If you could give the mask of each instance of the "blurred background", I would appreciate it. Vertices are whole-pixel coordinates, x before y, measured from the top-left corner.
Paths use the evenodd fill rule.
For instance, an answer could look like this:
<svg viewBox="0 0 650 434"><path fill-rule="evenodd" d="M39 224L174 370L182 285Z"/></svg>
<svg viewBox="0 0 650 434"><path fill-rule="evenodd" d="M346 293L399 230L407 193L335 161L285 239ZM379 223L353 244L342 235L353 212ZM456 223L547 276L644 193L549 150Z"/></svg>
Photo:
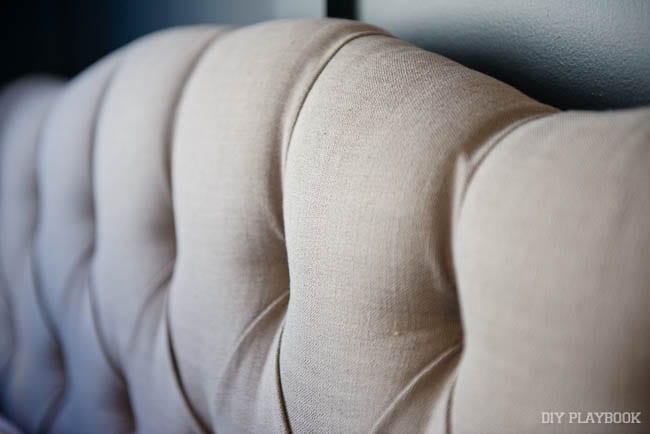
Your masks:
<svg viewBox="0 0 650 434"><path fill-rule="evenodd" d="M17 77L27 73L46 72L67 76L73 76L106 54L138 37L159 29L180 25L207 23L247 24L272 19L285 18L339 16L346 17L346 11L354 2L329 1L329 12L326 0L114 0L0 0L0 49L3 57L0 66L0 86Z"/></svg>
<svg viewBox="0 0 650 434"><path fill-rule="evenodd" d="M336 17L358 19L377 25L423 48L443 55L508 83L540 101L565 109L602 109L632 107L650 104L650 0L491 0L129 0L0 0L0 48L2 55L0 66L0 86L25 73L44 72L72 77L106 54L142 35L167 27L203 23L248 24L272 19L310 17Z"/></svg>

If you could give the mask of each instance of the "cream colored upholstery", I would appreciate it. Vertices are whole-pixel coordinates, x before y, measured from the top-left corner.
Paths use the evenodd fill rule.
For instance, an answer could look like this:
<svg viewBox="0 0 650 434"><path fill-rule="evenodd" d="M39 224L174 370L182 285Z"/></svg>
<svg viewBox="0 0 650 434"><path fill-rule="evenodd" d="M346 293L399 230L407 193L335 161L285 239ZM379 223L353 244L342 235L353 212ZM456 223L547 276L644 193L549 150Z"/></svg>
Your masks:
<svg viewBox="0 0 650 434"><path fill-rule="evenodd" d="M0 412L27 432L81 433L298 432L351 433L375 431L400 433L647 432L650 408L650 108L602 113L556 111L493 79L357 22L325 20L273 22L237 29L206 27L168 30L137 41L95 65L67 84L45 78L24 79L5 90L0 103L0 284ZM542 411L642 411L644 425L542 425Z"/></svg>

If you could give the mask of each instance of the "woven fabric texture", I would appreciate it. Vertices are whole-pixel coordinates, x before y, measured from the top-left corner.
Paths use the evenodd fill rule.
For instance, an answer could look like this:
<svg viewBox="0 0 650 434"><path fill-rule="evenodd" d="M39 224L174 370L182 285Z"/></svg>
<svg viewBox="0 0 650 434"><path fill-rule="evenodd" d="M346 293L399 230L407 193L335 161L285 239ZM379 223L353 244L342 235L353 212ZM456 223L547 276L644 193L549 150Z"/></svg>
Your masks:
<svg viewBox="0 0 650 434"><path fill-rule="evenodd" d="M399 40L374 27L345 20L275 21L236 29L210 26L174 29L151 35L126 46L67 83L44 77L23 79L0 95L0 412L26 433L249 433L304 432L341 433L388 432L472 433L645 432L648 425L542 424L542 411L640 411L650 417L650 108L609 112L559 112L494 79Z"/></svg>

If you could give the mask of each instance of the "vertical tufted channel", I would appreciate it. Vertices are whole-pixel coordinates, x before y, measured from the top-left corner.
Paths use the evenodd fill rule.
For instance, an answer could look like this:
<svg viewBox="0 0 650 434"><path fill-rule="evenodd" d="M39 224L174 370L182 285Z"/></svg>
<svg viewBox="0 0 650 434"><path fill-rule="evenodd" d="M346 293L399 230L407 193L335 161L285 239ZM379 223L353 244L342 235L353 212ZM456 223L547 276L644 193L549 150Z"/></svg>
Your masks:
<svg viewBox="0 0 650 434"><path fill-rule="evenodd" d="M528 122L504 137L476 170L466 194L459 217L455 255L466 337L466 351L458 372L452 426L456 432L512 433L529 432L568 433L648 433L650 402L650 350L647 344L650 327L650 225L650 109L639 109L610 113L566 112ZM641 412L642 424L540 424L542 411L583 412L583 421L589 411Z"/></svg>
<svg viewBox="0 0 650 434"><path fill-rule="evenodd" d="M176 253L175 219L172 208L170 169L170 157L177 105L187 80L204 50L224 30L214 27L197 27L167 31L152 35L129 47L105 95L97 126L94 159L94 176L96 215L96 244L91 267L90 290L95 308L95 319L98 323L107 358L126 383L137 430L141 432L171 433L198 432L203 429L194 417L177 380L168 334L166 315L168 284L174 268Z"/></svg>
<svg viewBox="0 0 650 434"><path fill-rule="evenodd" d="M170 294L171 331L182 380L201 420L216 432L282 432L288 430L278 361L283 323L289 297L290 284L286 252L282 184L283 165L293 126L305 96L331 57L348 41L380 30L361 24L342 21L268 22L234 31L217 40L204 56L189 83L180 108L174 145L173 180L174 203L178 236L178 260Z"/></svg>
<svg viewBox="0 0 650 434"><path fill-rule="evenodd" d="M450 392L463 345L459 303L451 255L456 162L464 155L476 156L513 123L551 110L497 81L386 35L355 39L342 48L323 71L306 100L290 143L285 184L285 221L292 296L286 318L280 364L289 420L296 432L445 432Z"/></svg>
<svg viewBox="0 0 650 434"><path fill-rule="evenodd" d="M37 218L37 156L42 126L45 119L62 86L57 80L46 78L33 78L16 83L2 94L0 121L0 287L3 309L1 336L3 344L0 356L0 409L28 432L35 432L45 423L55 409L64 387L63 372L60 354L55 337L42 313L34 279L34 265L31 252Z"/></svg>
<svg viewBox="0 0 650 434"><path fill-rule="evenodd" d="M94 209L93 176L92 160L97 122L103 99L114 73L122 59L122 52L118 52L88 69L68 84L52 109L43 129L38 158L39 216L34 251L36 267L37 288L43 304L43 311L61 347L62 360L65 371L65 390L57 404L57 410L45 430L69 433L92 432L100 425L105 432L122 433L133 429L132 417L125 383L107 362L101 347L89 291L89 273L94 251L96 225Z"/></svg>

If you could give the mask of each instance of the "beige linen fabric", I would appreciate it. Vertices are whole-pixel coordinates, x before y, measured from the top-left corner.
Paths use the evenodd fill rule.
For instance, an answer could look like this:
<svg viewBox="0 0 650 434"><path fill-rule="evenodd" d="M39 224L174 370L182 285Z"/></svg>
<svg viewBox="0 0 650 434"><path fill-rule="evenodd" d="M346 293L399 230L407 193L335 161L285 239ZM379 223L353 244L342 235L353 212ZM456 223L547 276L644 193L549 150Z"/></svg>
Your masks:
<svg viewBox="0 0 650 434"><path fill-rule="evenodd" d="M649 324L650 109L601 113L558 113L496 80L398 40L373 27L341 20L272 21L236 30L211 26L163 31L133 43L83 73L65 86L41 80L20 83L6 90L0 104L0 234L0 315L1 411L27 432L81 433L376 432L643 432L644 426L541 425L541 411L641 411L650 416Z"/></svg>
<svg viewBox="0 0 650 434"><path fill-rule="evenodd" d="M650 109L601 113L564 113L529 122L505 137L479 167L467 191L456 232L455 260L464 321L465 352L454 394L453 428L460 432L472 431L476 426L489 433L540 431L540 411L642 411L644 425L576 425L546 426L546 432L647 432L650 421L650 351L648 347L650 320Z"/></svg>
<svg viewBox="0 0 650 434"><path fill-rule="evenodd" d="M4 92L0 100L0 259L0 288L4 307L1 330L4 353L0 356L1 406L0 411L28 432L35 432L39 427L39 421L49 419L64 387L64 382L59 349L41 311L33 277L34 265L31 252L33 239L33 230L37 220L37 147L44 120L60 90L61 84L55 80L42 77L20 80Z"/></svg>
<svg viewBox="0 0 650 434"><path fill-rule="evenodd" d="M37 292L51 331L56 338L60 353L59 369L64 377L64 389L51 420L40 422L44 429L56 432L91 432L99 425L107 432L127 432L132 426L131 410L125 398L126 386L112 369L103 353L101 339L97 332L89 285L89 268L94 248L95 230L92 159L96 132L96 120L109 82L121 58L120 52L95 65L67 85L55 105L43 129L39 151L38 185L39 217L33 249L36 266Z"/></svg>

